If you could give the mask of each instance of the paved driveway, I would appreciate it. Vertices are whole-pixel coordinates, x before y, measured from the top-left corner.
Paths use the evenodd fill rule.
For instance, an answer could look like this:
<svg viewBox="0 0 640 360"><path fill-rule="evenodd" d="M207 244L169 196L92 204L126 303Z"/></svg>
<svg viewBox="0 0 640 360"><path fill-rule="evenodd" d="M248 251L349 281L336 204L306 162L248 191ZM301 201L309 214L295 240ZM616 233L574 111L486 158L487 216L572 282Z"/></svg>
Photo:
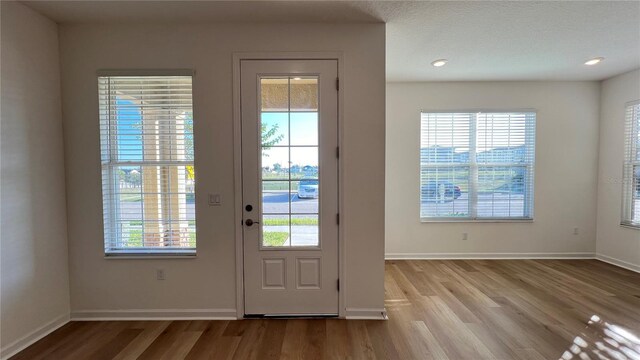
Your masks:
<svg viewBox="0 0 640 360"><path fill-rule="evenodd" d="M286 191L272 191L263 193L263 213L289 213L289 202L291 205L291 213L318 213L318 199L302 199L297 196L297 193L290 193Z"/></svg>

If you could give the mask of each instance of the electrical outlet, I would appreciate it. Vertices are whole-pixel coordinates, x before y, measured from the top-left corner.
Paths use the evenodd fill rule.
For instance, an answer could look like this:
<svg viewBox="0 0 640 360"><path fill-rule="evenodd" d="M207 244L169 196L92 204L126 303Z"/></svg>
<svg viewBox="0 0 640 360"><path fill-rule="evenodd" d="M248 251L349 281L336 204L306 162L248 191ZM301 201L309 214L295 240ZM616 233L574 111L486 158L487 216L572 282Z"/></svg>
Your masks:
<svg viewBox="0 0 640 360"><path fill-rule="evenodd" d="M165 270L163 269L156 269L156 276L157 280L165 280Z"/></svg>
<svg viewBox="0 0 640 360"><path fill-rule="evenodd" d="M573 231L573 235L577 235L579 234L579 230L578 227L575 227Z"/></svg>
<svg viewBox="0 0 640 360"><path fill-rule="evenodd" d="M464 241L468 240L468 232L467 234L466 232L462 234L462 240Z"/></svg>

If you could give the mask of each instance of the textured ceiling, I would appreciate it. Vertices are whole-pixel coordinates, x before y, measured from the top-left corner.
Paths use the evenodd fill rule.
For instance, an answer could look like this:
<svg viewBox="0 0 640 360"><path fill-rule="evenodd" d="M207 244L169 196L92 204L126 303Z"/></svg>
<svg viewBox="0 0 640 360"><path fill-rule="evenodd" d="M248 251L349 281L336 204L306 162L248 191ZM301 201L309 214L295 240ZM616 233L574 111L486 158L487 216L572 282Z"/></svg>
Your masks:
<svg viewBox="0 0 640 360"><path fill-rule="evenodd" d="M387 22L387 79L391 81L450 80L600 80L640 67L640 2L526 2L522 1L490 2L477 2L415 3L381 3L377 8ZM584 61L599 56L606 57L605 61L595 66L585 66ZM449 59L449 64L435 69L429 62L441 58Z"/></svg>
<svg viewBox="0 0 640 360"><path fill-rule="evenodd" d="M479 1L411 2L393 1L378 2L362 1L22 1L29 6L60 23L159 22L387 22L387 81L533 80L600 80L640 67L640 1L569 1L553 2L511 1L499 2ZM589 67L583 65L585 60L602 55L606 60L597 66ZM447 58L450 62L442 68L434 68L430 64L434 59Z"/></svg>
<svg viewBox="0 0 640 360"><path fill-rule="evenodd" d="M332 23L345 22L382 22L379 18L360 9L359 2L341 1L201 1L130 0L126 1L92 0L68 1L19 1L60 23L98 23L118 22L122 23L155 22L169 23L240 22L267 22L271 23L326 22Z"/></svg>

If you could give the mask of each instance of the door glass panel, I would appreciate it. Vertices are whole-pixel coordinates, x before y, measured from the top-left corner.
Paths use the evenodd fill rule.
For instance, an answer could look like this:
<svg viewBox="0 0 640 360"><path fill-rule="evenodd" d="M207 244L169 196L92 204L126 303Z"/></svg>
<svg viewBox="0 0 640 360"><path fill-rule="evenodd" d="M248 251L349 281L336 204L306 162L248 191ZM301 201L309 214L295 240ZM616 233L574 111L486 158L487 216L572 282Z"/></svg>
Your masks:
<svg viewBox="0 0 640 360"><path fill-rule="evenodd" d="M263 247L273 247L290 246L290 230L291 232L289 214L282 214L280 215L263 215L262 220L262 227L263 231L262 236L262 243Z"/></svg>
<svg viewBox="0 0 640 360"><path fill-rule="evenodd" d="M319 196L318 125L318 77L269 77L260 79L261 123L260 130L261 134L262 218L262 247L291 247L302 246L306 247L319 245Z"/></svg>
<svg viewBox="0 0 640 360"><path fill-rule="evenodd" d="M289 151L288 147L272 147L262 146L262 165L261 163L262 170L262 180L289 180Z"/></svg>
<svg viewBox="0 0 640 360"><path fill-rule="evenodd" d="M291 215L291 246L317 246L319 237L318 215Z"/></svg>
<svg viewBox="0 0 640 360"><path fill-rule="evenodd" d="M291 212L297 214L318 214L319 184L317 179L303 179L299 181L292 181Z"/></svg>
<svg viewBox="0 0 640 360"><path fill-rule="evenodd" d="M318 116L317 112L304 112L300 113L291 113L291 124L290 128L291 136L291 145L316 146L318 145Z"/></svg>
<svg viewBox="0 0 640 360"><path fill-rule="evenodd" d="M299 178L318 179L318 146L301 147L291 146L291 158L292 168L301 169L297 176Z"/></svg>
<svg viewBox="0 0 640 360"><path fill-rule="evenodd" d="M262 112L288 112L289 106L289 79L285 77L286 78L261 78L260 85L261 83L261 108Z"/></svg>
<svg viewBox="0 0 640 360"><path fill-rule="evenodd" d="M288 145L289 143L288 121L289 121L287 113L279 112L265 112L261 114L261 142L263 147L267 147L277 145Z"/></svg>
<svg viewBox="0 0 640 360"><path fill-rule="evenodd" d="M318 81L317 77L294 77L290 79L290 92L291 102L290 111L308 111L317 113L318 109Z"/></svg>
<svg viewBox="0 0 640 360"><path fill-rule="evenodd" d="M262 185L262 195L263 213L272 214L288 214L290 211L289 205L290 193L289 189L290 183L287 181L267 181L263 180Z"/></svg>

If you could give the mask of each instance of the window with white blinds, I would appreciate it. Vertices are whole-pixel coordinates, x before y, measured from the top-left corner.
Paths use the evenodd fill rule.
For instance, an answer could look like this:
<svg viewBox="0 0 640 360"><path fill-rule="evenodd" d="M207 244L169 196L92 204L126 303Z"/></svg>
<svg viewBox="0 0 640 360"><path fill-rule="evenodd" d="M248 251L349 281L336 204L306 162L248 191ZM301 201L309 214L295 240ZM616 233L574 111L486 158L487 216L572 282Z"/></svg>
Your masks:
<svg viewBox="0 0 640 360"><path fill-rule="evenodd" d="M106 255L154 254L194 254L196 248L195 213L194 202L195 188L193 135L192 76L128 76L98 76L101 153L105 250Z"/></svg>
<svg viewBox="0 0 640 360"><path fill-rule="evenodd" d="M623 170L623 201L622 224L629 226L640 227L640 100L627 104L625 115L625 154Z"/></svg>
<svg viewBox="0 0 640 360"><path fill-rule="evenodd" d="M420 216L422 221L481 220L533 220L533 204L535 149L535 130L536 112L422 112L421 116L420 161Z"/></svg>

